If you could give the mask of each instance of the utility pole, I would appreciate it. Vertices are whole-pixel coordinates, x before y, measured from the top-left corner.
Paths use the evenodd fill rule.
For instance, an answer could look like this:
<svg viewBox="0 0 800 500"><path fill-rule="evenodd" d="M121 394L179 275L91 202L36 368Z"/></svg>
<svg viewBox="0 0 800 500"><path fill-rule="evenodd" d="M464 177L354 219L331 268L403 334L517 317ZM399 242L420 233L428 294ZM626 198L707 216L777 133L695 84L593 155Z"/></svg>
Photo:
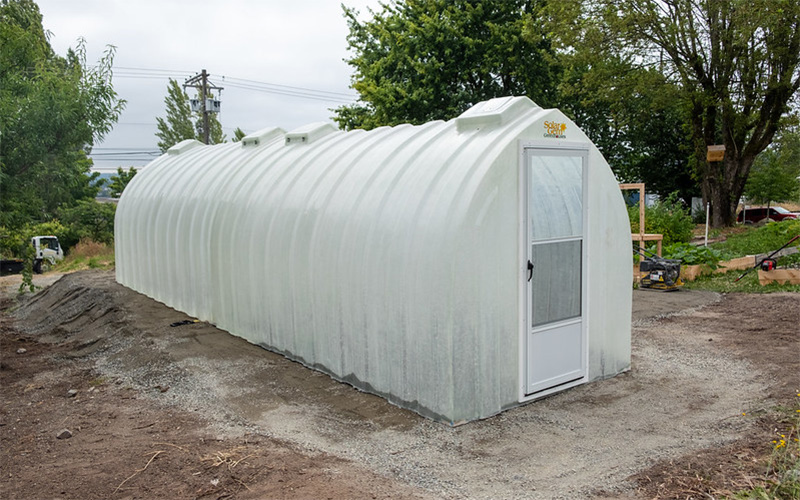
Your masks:
<svg viewBox="0 0 800 500"><path fill-rule="evenodd" d="M203 118L203 129L204 143L209 145L209 113L215 113L219 112L219 100L213 101L210 97L211 95L210 90L222 91L223 87L214 86L208 79L209 75L204 68L200 73L186 80L183 86L184 90L188 87L196 88L200 95L199 110L193 99L192 106L192 111L201 111ZM212 106L208 105L215 104Z"/></svg>

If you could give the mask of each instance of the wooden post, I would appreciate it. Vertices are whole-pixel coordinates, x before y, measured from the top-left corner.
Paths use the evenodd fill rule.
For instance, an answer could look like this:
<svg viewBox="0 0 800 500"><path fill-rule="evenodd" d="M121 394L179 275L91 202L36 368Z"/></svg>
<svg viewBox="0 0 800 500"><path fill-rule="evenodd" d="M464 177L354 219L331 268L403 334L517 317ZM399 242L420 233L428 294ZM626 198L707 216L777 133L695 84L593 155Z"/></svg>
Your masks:
<svg viewBox="0 0 800 500"><path fill-rule="evenodd" d="M631 234L632 241L636 241L640 247L644 247L646 241L656 241L656 253L659 257L662 256L662 250L663 234L646 234L645 229L645 183L623 183L618 185L621 190L638 190L640 195L639 202L639 232ZM634 279L638 279L638 273L634 269Z"/></svg>

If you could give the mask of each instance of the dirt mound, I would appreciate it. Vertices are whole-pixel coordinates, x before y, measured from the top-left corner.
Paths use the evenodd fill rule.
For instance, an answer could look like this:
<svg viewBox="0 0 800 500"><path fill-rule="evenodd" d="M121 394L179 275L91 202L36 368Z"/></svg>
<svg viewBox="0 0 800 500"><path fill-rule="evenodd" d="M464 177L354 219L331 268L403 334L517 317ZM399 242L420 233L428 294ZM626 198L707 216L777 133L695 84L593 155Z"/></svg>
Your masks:
<svg viewBox="0 0 800 500"><path fill-rule="evenodd" d="M113 338L125 326L124 313L114 299L113 294L107 287L108 273L100 271L91 271L85 273L65 275L49 287L24 301L14 313L18 328L32 335L36 335L39 340L52 343L70 341L86 344L105 342Z"/></svg>

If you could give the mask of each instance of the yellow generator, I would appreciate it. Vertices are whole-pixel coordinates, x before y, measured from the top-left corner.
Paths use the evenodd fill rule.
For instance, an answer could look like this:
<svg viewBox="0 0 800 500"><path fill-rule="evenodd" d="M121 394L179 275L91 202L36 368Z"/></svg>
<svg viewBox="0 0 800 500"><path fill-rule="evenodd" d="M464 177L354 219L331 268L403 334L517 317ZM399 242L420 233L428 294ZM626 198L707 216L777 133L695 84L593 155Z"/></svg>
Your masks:
<svg viewBox="0 0 800 500"><path fill-rule="evenodd" d="M676 259L666 259L638 247L634 251L642 257L639 264L639 268L641 277L639 283L640 287L665 291L672 291L676 290L683 285L680 276L681 261Z"/></svg>

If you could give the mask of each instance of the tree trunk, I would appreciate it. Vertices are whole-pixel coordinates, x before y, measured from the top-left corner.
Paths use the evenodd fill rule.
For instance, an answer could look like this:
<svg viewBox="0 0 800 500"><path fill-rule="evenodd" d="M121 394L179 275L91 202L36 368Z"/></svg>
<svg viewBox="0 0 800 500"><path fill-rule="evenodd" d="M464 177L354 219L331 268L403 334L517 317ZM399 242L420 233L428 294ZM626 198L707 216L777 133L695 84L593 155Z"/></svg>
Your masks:
<svg viewBox="0 0 800 500"><path fill-rule="evenodd" d="M738 203L742 195L749 172L757 154L767 147L775 132L771 129L762 134L748 139L745 134L736 135L724 132L722 142L717 135L717 121L721 119L721 130L732 130L733 114L723 112L721 117L714 106L703 106L700 99L696 99L692 102L691 113L692 135L695 146L696 171L700 180L704 204L711 203L711 227L720 228L733 225L736 220ZM724 160L719 162L707 162L707 146L721 143L726 146Z"/></svg>
<svg viewBox="0 0 800 500"><path fill-rule="evenodd" d="M745 182L755 158L750 156L741 157L736 154L736 145L726 145L725 159L721 162L708 163L704 157L697 159L698 168L702 175L701 184L704 203L711 202L711 227L718 228L734 225L736 219L738 204L744 190ZM700 148L697 148L697 155L700 155Z"/></svg>

